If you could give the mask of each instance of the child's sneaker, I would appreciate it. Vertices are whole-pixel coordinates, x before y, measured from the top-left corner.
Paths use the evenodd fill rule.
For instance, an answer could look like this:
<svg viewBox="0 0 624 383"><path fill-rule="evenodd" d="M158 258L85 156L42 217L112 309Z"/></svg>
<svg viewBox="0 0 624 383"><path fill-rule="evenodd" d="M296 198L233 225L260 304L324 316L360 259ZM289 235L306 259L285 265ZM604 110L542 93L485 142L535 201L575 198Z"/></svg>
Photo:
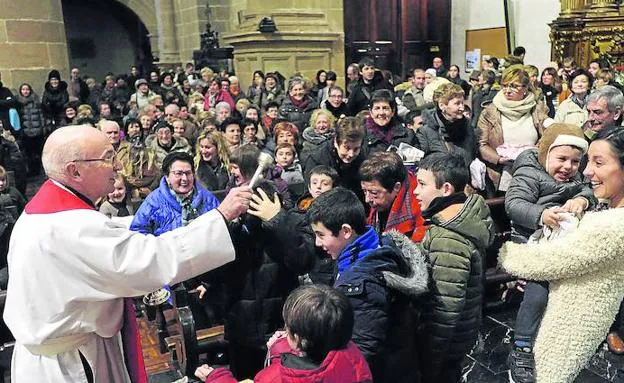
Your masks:
<svg viewBox="0 0 624 383"><path fill-rule="evenodd" d="M511 383L535 383L535 366L534 357L531 348L526 348L514 347L508 357L509 379Z"/></svg>

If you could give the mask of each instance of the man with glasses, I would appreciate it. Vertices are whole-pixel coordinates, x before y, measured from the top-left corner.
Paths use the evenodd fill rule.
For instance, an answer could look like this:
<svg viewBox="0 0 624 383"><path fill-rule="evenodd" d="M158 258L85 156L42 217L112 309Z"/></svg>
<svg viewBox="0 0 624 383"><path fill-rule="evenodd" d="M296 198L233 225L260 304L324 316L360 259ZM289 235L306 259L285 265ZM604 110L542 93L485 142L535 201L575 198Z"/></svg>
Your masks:
<svg viewBox="0 0 624 383"><path fill-rule="evenodd" d="M347 115L348 115L349 110L347 105L344 101L344 92L342 88L338 86L334 85L329 88L328 94L328 98L321 103L320 107L329 111L337 120Z"/></svg>
<svg viewBox="0 0 624 383"><path fill-rule="evenodd" d="M228 223L247 210L251 193L248 188L234 188L218 208L199 217L188 225L157 237L131 231L120 221L112 220L95 209L94 202L112 192L116 173L121 168L115 160L114 149L104 133L86 126L67 126L54 131L45 143L42 156L43 165L48 179L29 203L16 223L8 256L10 274L4 319L16 340L12 362L12 381L29 381L36 376L55 382L146 382L137 327L131 301L122 298L144 295L166 284L177 283L213 269L234 260L234 249L228 230Z"/></svg>

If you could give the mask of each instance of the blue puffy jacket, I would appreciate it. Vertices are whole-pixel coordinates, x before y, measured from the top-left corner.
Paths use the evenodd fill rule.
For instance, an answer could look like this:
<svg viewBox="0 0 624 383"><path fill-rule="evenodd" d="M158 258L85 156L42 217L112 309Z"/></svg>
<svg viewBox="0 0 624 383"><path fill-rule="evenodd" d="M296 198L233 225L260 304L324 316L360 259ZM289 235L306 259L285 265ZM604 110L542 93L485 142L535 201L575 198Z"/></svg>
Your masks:
<svg viewBox="0 0 624 383"><path fill-rule="evenodd" d="M146 234L152 234L157 236L182 226L182 208L170 191L167 183L165 177L162 177L159 188L149 194L136 213L130 227L131 230L140 232ZM205 189L196 180L195 185L196 194L191 205L198 210L198 214L203 214L219 206L219 200L210 192Z"/></svg>

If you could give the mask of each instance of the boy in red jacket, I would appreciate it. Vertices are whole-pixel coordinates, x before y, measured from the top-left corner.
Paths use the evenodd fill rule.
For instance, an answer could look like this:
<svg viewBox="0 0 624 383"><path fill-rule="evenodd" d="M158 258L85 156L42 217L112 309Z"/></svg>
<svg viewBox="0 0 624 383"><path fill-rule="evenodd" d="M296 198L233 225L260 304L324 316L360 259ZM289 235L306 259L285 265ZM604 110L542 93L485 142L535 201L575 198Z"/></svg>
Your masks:
<svg viewBox="0 0 624 383"><path fill-rule="evenodd" d="M363 356L355 344L350 341L354 322L353 309L345 296L326 285L305 285L292 292L287 299L283 308L283 314L286 330L282 332L278 331L268 342L270 365L255 376L254 382L292 382L303 383L310 382L341 383L367 383L372 382L371 372ZM222 368L214 369L205 364L196 369L195 375L207 383L238 383L229 370Z"/></svg>

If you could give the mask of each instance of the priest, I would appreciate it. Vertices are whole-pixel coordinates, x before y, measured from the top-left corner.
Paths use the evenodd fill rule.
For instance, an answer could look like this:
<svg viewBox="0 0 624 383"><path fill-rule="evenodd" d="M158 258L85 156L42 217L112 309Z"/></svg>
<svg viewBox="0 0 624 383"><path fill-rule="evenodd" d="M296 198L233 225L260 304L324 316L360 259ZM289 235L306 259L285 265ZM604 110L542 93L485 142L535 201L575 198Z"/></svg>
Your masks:
<svg viewBox="0 0 624 383"><path fill-rule="evenodd" d="M46 141L41 158L48 179L29 203L15 225L8 254L9 280L4 319L16 340L12 361L11 376L14 381L141 383L147 382L131 300L122 298L144 295L166 284L174 284L206 272L234 260L234 249L228 230L228 223L247 210L251 193L248 188L233 188L218 208L205 214L186 226L156 237L131 231L124 224L112 220L95 209L94 202L112 192L116 173L120 168L113 148L105 134L88 126L69 126L56 130Z"/></svg>

